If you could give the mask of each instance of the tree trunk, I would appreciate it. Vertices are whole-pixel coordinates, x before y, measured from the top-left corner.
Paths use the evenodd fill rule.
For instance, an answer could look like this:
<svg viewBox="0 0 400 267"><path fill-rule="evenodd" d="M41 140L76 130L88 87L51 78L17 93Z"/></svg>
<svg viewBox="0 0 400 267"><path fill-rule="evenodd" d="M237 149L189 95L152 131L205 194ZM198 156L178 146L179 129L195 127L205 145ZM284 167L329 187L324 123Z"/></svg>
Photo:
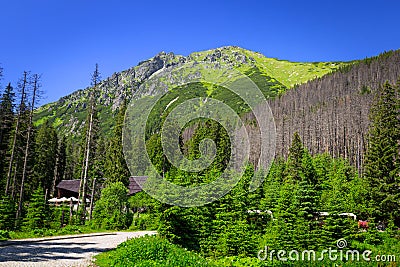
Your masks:
<svg viewBox="0 0 400 267"><path fill-rule="evenodd" d="M27 136L24 155L24 160L22 176L20 188L20 193L18 207L16 215L16 223L17 223L22 211L22 207L24 188L27 172L27 166L29 150L32 127L33 112L34 110L37 91L39 87L39 76L35 74L34 77L34 83L32 99L28 125Z"/></svg>
<svg viewBox="0 0 400 267"><path fill-rule="evenodd" d="M93 104L92 104L90 117L89 122L89 128L87 138L87 144L85 156L85 161L83 179L82 192L83 214L82 219L83 223L85 222L86 218L86 190L87 184L88 168L89 164L90 148L92 130L93 118Z"/></svg>
<svg viewBox="0 0 400 267"><path fill-rule="evenodd" d="M96 178L94 178L93 182L92 191L90 203L89 216L89 220L93 219L92 218L93 207L94 201L94 195L96 182Z"/></svg>
<svg viewBox="0 0 400 267"><path fill-rule="evenodd" d="M11 154L9 164L7 175L7 179L6 183L5 194L7 195L9 190L10 182L12 171L13 163L15 156L16 145L17 137L19 133L20 120L22 113L22 108L25 101L25 93L27 82L27 76L28 74L25 70L24 74L21 91L21 99L18 114L17 116L15 129L12 146L11 150ZM15 184L14 182L13 186L13 190L14 190Z"/></svg>

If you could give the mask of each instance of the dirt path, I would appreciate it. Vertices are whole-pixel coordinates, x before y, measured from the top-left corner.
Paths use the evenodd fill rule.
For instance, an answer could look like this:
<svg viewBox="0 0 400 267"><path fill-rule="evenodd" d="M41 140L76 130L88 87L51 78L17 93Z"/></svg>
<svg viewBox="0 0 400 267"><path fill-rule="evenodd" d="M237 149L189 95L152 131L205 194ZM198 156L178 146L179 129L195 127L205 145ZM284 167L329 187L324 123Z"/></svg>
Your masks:
<svg viewBox="0 0 400 267"><path fill-rule="evenodd" d="M114 248L119 244L130 238L139 237L148 234L155 234L155 232L149 231L143 231L141 232L121 232L113 233L91 234L75 236L64 236L48 238L36 239L17 240L0 244L0 266L5 266L9 267L16 266L53 266L60 267L73 266L86 267L91 265L93 256L107 250Z"/></svg>

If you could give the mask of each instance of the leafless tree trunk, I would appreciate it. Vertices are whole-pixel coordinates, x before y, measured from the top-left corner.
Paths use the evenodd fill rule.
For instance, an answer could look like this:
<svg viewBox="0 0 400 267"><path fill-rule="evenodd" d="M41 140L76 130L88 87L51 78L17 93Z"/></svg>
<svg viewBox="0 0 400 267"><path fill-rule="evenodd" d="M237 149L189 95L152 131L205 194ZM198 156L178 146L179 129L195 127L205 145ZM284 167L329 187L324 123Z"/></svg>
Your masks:
<svg viewBox="0 0 400 267"><path fill-rule="evenodd" d="M20 189L20 193L17 211L16 216L16 220L17 222L20 216L21 216L24 191L25 182L27 174L27 166L29 150L31 135L33 123L32 122L34 107L35 107L37 94L40 86L39 83L40 77L37 73L33 77L34 81L33 82L33 92L31 105L30 110L28 126L27 135L26 145L25 146L24 159L22 175Z"/></svg>
<svg viewBox="0 0 400 267"><path fill-rule="evenodd" d="M94 73L92 75L92 82L93 90L90 96L90 102L88 128L86 138L86 144L84 160L82 184L82 189L81 187L82 192L81 197L82 195L82 203L83 207L82 222L84 223L86 219L86 206L87 190L86 192L88 180L89 161L91 150L92 140L93 122L94 124L93 118L95 110L95 100L94 93L100 80L100 74L98 68L98 64L96 64Z"/></svg>
<svg viewBox="0 0 400 267"><path fill-rule="evenodd" d="M90 203L89 216L89 220L93 219L92 218L92 216L94 201L95 186L96 184L96 178L94 178L92 188L91 198Z"/></svg>
<svg viewBox="0 0 400 267"><path fill-rule="evenodd" d="M89 161L90 151L90 147L92 131L93 121L93 110L91 112L89 122L89 127L88 131L86 147L85 156L84 162L85 162L84 166L82 192L83 218L82 216L83 223L86 219L86 199L87 195L86 191L88 174ZM93 109L92 108L91 106L91 110Z"/></svg>
<svg viewBox="0 0 400 267"><path fill-rule="evenodd" d="M26 93L25 93L28 82L28 72L24 70L21 86L21 99L19 107L18 114L16 120L16 124L15 129L12 146L11 149L11 155L10 157L6 183L5 193L7 196L9 189L10 185L10 181L12 173L13 165L15 156L17 137L19 134L20 121L22 113L22 108L25 101L25 97ZM14 178L13 186L13 190L14 192L15 182L15 176Z"/></svg>

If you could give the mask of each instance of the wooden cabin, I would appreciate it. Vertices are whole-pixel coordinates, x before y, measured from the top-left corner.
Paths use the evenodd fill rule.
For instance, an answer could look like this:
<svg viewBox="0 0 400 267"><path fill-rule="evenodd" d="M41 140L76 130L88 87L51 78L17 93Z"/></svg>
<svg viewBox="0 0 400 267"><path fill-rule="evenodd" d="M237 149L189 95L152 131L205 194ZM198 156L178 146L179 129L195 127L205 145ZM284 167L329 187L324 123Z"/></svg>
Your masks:
<svg viewBox="0 0 400 267"><path fill-rule="evenodd" d="M80 179L76 179L74 180L63 180L56 186L57 192L57 198L61 198L64 197L68 198L73 197L78 198L79 196ZM128 187L129 191L128 196L131 196L137 193L142 191L142 189L138 183L137 184L136 179L139 183L143 183L147 180L147 176L133 176L129 178L129 183ZM101 186L100 183L99 186ZM90 195L89 193L88 196Z"/></svg>
<svg viewBox="0 0 400 267"><path fill-rule="evenodd" d="M74 180L63 180L56 186L57 192L57 198L61 198L64 197L68 198L73 197L78 198L79 196L80 179L76 179Z"/></svg>
<svg viewBox="0 0 400 267"><path fill-rule="evenodd" d="M129 178L129 183L128 187L129 191L128 195L131 196L137 193L142 191L142 189L138 183L137 184L136 180L141 184L142 184L147 180L147 176L133 176Z"/></svg>

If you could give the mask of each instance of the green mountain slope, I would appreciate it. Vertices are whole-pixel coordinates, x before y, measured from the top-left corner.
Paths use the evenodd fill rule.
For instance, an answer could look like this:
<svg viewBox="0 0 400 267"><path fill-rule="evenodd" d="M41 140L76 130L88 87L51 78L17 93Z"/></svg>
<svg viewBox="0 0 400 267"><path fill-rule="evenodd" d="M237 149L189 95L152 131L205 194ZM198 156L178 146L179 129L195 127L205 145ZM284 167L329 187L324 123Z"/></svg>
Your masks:
<svg viewBox="0 0 400 267"><path fill-rule="evenodd" d="M124 99L138 98L144 95L152 95L161 93L140 87L142 84L158 73L187 63L200 62L212 63L216 66L225 66L236 69L251 78L267 97L273 97L284 92L297 84L301 84L313 79L323 76L351 63L335 62L311 63L290 62L266 57L262 54L237 47L228 46L216 49L193 53L186 57L162 52L150 59L139 63L137 66L121 72L115 73L101 82L96 92L99 116L103 133L107 134L113 126L115 111ZM36 111L35 118L36 125L42 124L45 120L49 119L61 134L69 136L79 136L86 114L86 108L89 93L92 88L86 88L61 98L56 102L47 104L41 107ZM173 81L166 81L166 84L173 84ZM191 90L189 86L187 90Z"/></svg>

